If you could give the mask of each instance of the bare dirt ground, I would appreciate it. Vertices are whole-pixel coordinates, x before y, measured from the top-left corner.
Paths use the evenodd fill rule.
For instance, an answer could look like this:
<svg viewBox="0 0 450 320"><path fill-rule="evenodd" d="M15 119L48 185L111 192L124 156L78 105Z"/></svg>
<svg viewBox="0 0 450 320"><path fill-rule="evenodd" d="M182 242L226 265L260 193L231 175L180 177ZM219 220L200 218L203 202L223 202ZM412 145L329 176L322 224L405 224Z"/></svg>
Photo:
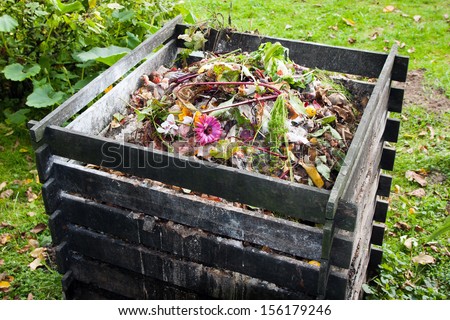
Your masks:
<svg viewBox="0 0 450 320"><path fill-rule="evenodd" d="M411 104L424 106L427 110L438 113L450 112L450 99L447 98L444 93L430 88L425 85L424 76L425 70L421 69L417 70L413 70L408 73L405 90L404 103L406 106Z"/></svg>

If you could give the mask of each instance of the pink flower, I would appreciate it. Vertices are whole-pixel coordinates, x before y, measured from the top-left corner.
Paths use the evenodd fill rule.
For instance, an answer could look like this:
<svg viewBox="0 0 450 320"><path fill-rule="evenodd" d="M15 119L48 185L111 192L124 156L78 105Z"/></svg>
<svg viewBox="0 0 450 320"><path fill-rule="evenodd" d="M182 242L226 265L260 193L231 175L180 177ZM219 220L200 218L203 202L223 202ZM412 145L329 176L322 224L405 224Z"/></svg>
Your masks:
<svg viewBox="0 0 450 320"><path fill-rule="evenodd" d="M215 117L202 114L195 123L195 128L194 130L196 134L196 138L200 145L205 145L219 140L222 132L221 126L218 120Z"/></svg>

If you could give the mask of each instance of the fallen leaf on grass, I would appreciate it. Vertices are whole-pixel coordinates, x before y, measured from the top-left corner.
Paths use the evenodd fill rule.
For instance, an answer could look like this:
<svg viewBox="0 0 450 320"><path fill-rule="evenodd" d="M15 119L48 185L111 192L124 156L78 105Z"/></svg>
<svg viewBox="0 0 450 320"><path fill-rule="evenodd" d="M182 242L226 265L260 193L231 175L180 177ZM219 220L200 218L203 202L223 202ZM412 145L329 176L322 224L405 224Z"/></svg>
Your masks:
<svg viewBox="0 0 450 320"><path fill-rule="evenodd" d="M424 265L427 264L434 264L435 262L435 258L431 256L424 253L420 253L419 255L412 258L412 261L415 263Z"/></svg>
<svg viewBox="0 0 450 320"><path fill-rule="evenodd" d="M415 231L418 232L423 232L426 230L424 228L418 225L417 224L414 228Z"/></svg>
<svg viewBox="0 0 450 320"><path fill-rule="evenodd" d="M411 228L407 223L399 221L394 224L394 227L402 230L406 230L406 231L411 229Z"/></svg>
<svg viewBox="0 0 450 320"><path fill-rule="evenodd" d="M417 23L421 20L421 16L419 15L415 15L413 18L416 23L417 21Z"/></svg>
<svg viewBox="0 0 450 320"><path fill-rule="evenodd" d="M435 132L432 126L427 126L428 130L429 128L430 134L430 140L434 140L435 134Z"/></svg>
<svg viewBox="0 0 450 320"><path fill-rule="evenodd" d="M349 43L352 44L356 42L356 39L355 39L351 37L349 37L348 40Z"/></svg>
<svg viewBox="0 0 450 320"><path fill-rule="evenodd" d="M9 189L7 190L6 190L0 194L0 199L6 199L11 197L14 193L14 191L10 189Z"/></svg>
<svg viewBox="0 0 450 320"><path fill-rule="evenodd" d="M38 247L40 248L35 248L30 254L33 258L37 258L41 260L44 260L46 255L46 248L42 247Z"/></svg>
<svg viewBox="0 0 450 320"><path fill-rule="evenodd" d="M4 182L0 183L0 191L1 191L6 187L7 183L5 180Z"/></svg>
<svg viewBox="0 0 450 320"><path fill-rule="evenodd" d="M409 238L405 240L403 244L404 244L405 247L409 250L411 250L413 246L417 246L418 242L417 244L417 239L413 238Z"/></svg>
<svg viewBox="0 0 450 320"><path fill-rule="evenodd" d="M413 47L412 47L406 51L409 53L410 53L410 54L415 52L415 48Z"/></svg>
<svg viewBox="0 0 450 320"><path fill-rule="evenodd" d="M413 180L423 187L427 185L427 182L423 176L414 171L408 170L407 172L406 170L405 176L408 180L413 181Z"/></svg>
<svg viewBox="0 0 450 320"><path fill-rule="evenodd" d="M38 198L38 196L34 193L33 192L31 187L29 187L26 192L26 194L28 202L32 202Z"/></svg>
<svg viewBox="0 0 450 320"><path fill-rule="evenodd" d="M389 5L383 8L383 12L387 13L392 12L395 10L395 7L391 5Z"/></svg>
<svg viewBox="0 0 450 320"><path fill-rule="evenodd" d="M10 283L6 281L0 281L0 289L8 289L10 287Z"/></svg>
<svg viewBox="0 0 450 320"><path fill-rule="evenodd" d="M0 235L0 246L3 246L4 245L11 240L11 235L9 233L5 233Z"/></svg>
<svg viewBox="0 0 450 320"><path fill-rule="evenodd" d="M31 293L29 293L27 297L27 300L33 300L34 299L34 295Z"/></svg>
<svg viewBox="0 0 450 320"><path fill-rule="evenodd" d="M4 259L0 259L0 266L4 265Z"/></svg>
<svg viewBox="0 0 450 320"><path fill-rule="evenodd" d="M28 265L32 271L36 270L38 267L43 266L42 261L40 258L37 258L34 260L29 264Z"/></svg>
<svg viewBox="0 0 450 320"><path fill-rule="evenodd" d="M356 23L351 19L349 19L342 17L342 20L348 25L353 27L353 25L354 27Z"/></svg>
<svg viewBox="0 0 450 320"><path fill-rule="evenodd" d="M47 228L47 225L43 223L38 223L40 224L37 224L34 228L30 230L31 233L35 233L36 234L41 232Z"/></svg>
<svg viewBox="0 0 450 320"><path fill-rule="evenodd" d="M32 217L36 215L36 212L29 212L26 214L30 217Z"/></svg>
<svg viewBox="0 0 450 320"><path fill-rule="evenodd" d="M379 34L377 33L379 32L377 32L373 33L370 37L371 42L372 41L376 40Z"/></svg>
<svg viewBox="0 0 450 320"><path fill-rule="evenodd" d="M38 248L39 246L39 241L38 241L35 239L29 239L28 242L29 245L34 248Z"/></svg>
<svg viewBox="0 0 450 320"><path fill-rule="evenodd" d="M417 189L409 193L408 194L408 195L418 197L420 198L426 196L426 193L424 189L422 188L418 188L420 189Z"/></svg>

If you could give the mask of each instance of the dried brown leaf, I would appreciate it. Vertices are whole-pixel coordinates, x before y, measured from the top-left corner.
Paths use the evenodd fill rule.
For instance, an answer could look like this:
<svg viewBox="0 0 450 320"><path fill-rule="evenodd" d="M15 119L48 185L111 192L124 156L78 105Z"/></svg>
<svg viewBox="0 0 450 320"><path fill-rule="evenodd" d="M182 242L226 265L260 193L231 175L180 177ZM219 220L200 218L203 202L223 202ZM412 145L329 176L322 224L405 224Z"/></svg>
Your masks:
<svg viewBox="0 0 450 320"><path fill-rule="evenodd" d="M46 248L42 247L37 247L39 248L35 248L30 254L30 256L34 258L38 258L42 260L44 260L46 255Z"/></svg>
<svg viewBox="0 0 450 320"><path fill-rule="evenodd" d="M417 256L413 257L412 260L415 263L424 265L427 264L434 264L435 262L435 258L422 252Z"/></svg>
<svg viewBox="0 0 450 320"><path fill-rule="evenodd" d="M414 21L418 23L421 19L422 17L420 15L416 15L413 17Z"/></svg>
<svg viewBox="0 0 450 320"><path fill-rule="evenodd" d="M10 189L8 189L4 191L0 194L0 199L6 199L11 197L14 193L14 191Z"/></svg>
<svg viewBox="0 0 450 320"><path fill-rule="evenodd" d="M0 183L0 191L1 191L6 187L7 183L6 181L2 181L4 182Z"/></svg>
<svg viewBox="0 0 450 320"><path fill-rule="evenodd" d="M27 297L27 300L33 300L34 299L34 295L31 293L29 293Z"/></svg>
<svg viewBox="0 0 450 320"><path fill-rule="evenodd" d="M32 217L36 215L36 212L29 212L26 214L30 217Z"/></svg>
<svg viewBox="0 0 450 320"><path fill-rule="evenodd" d="M410 54L415 52L415 48L413 47L412 47L406 51L409 53L410 53Z"/></svg>
<svg viewBox="0 0 450 320"><path fill-rule="evenodd" d="M394 224L394 227L402 230L406 230L406 231L411 229L411 226L405 222L399 221Z"/></svg>
<svg viewBox="0 0 450 320"><path fill-rule="evenodd" d="M29 187L26 192L26 194L28 202L32 202L38 198L38 196L34 193L33 192L31 187Z"/></svg>
<svg viewBox="0 0 450 320"><path fill-rule="evenodd" d="M39 233L43 231L47 228L47 225L43 223L38 223L40 224L37 224L34 228L30 230L31 233L35 233L35 234Z"/></svg>
<svg viewBox="0 0 450 320"><path fill-rule="evenodd" d="M370 37L370 40L374 41L375 40L376 40L379 34L377 33L379 32L377 32L373 33Z"/></svg>
<svg viewBox="0 0 450 320"><path fill-rule="evenodd" d="M5 261L4 263L4 259L0 259L0 266L4 265Z"/></svg>
<svg viewBox="0 0 450 320"><path fill-rule="evenodd" d="M415 231L418 232L423 232L426 230L424 228L418 225L417 224L414 228Z"/></svg>
<svg viewBox="0 0 450 320"><path fill-rule="evenodd" d="M434 140L435 136L435 132L432 126L427 126L427 127L430 132L430 140Z"/></svg>
<svg viewBox="0 0 450 320"><path fill-rule="evenodd" d="M34 259L30 264L27 265L29 266L31 270L35 271L38 267L43 266L42 261L40 258L38 258Z"/></svg>
<svg viewBox="0 0 450 320"><path fill-rule="evenodd" d="M22 254L26 252L30 249L31 246L28 244L26 245L20 249L16 251L20 254Z"/></svg>
<svg viewBox="0 0 450 320"><path fill-rule="evenodd" d="M410 170L409 170L405 172L405 176L408 180L417 182L417 183L423 187L427 185L427 182L423 176L414 171Z"/></svg>
<svg viewBox="0 0 450 320"><path fill-rule="evenodd" d="M356 42L356 39L355 39L351 37L349 37L348 40L349 43L352 44Z"/></svg>
<svg viewBox="0 0 450 320"><path fill-rule="evenodd" d="M391 5L389 5L383 8L383 12L387 13L392 12L395 10L395 7Z"/></svg>
<svg viewBox="0 0 450 320"><path fill-rule="evenodd" d="M11 240L11 235L9 233L5 233L0 235L0 246L3 246L4 245Z"/></svg>
<svg viewBox="0 0 450 320"><path fill-rule="evenodd" d="M39 246L39 241L35 239L28 239L28 243L31 247L36 248L40 247Z"/></svg>
<svg viewBox="0 0 450 320"><path fill-rule="evenodd" d="M408 195L418 197L420 198L426 196L426 191L422 188L418 188L420 189L417 189L413 191L408 193Z"/></svg>

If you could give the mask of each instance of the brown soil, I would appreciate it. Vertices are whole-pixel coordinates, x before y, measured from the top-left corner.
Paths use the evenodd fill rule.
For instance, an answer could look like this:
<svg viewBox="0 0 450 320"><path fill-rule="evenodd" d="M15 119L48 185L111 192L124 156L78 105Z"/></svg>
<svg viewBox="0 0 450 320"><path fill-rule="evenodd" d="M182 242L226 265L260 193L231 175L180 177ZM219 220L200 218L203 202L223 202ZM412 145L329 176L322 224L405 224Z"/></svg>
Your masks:
<svg viewBox="0 0 450 320"><path fill-rule="evenodd" d="M405 90L404 101L405 106L412 105L420 105L424 107L428 110L437 113L450 112L450 99L447 98L444 93L438 90L433 89L425 85L424 78L425 69L419 69L408 72Z"/></svg>

